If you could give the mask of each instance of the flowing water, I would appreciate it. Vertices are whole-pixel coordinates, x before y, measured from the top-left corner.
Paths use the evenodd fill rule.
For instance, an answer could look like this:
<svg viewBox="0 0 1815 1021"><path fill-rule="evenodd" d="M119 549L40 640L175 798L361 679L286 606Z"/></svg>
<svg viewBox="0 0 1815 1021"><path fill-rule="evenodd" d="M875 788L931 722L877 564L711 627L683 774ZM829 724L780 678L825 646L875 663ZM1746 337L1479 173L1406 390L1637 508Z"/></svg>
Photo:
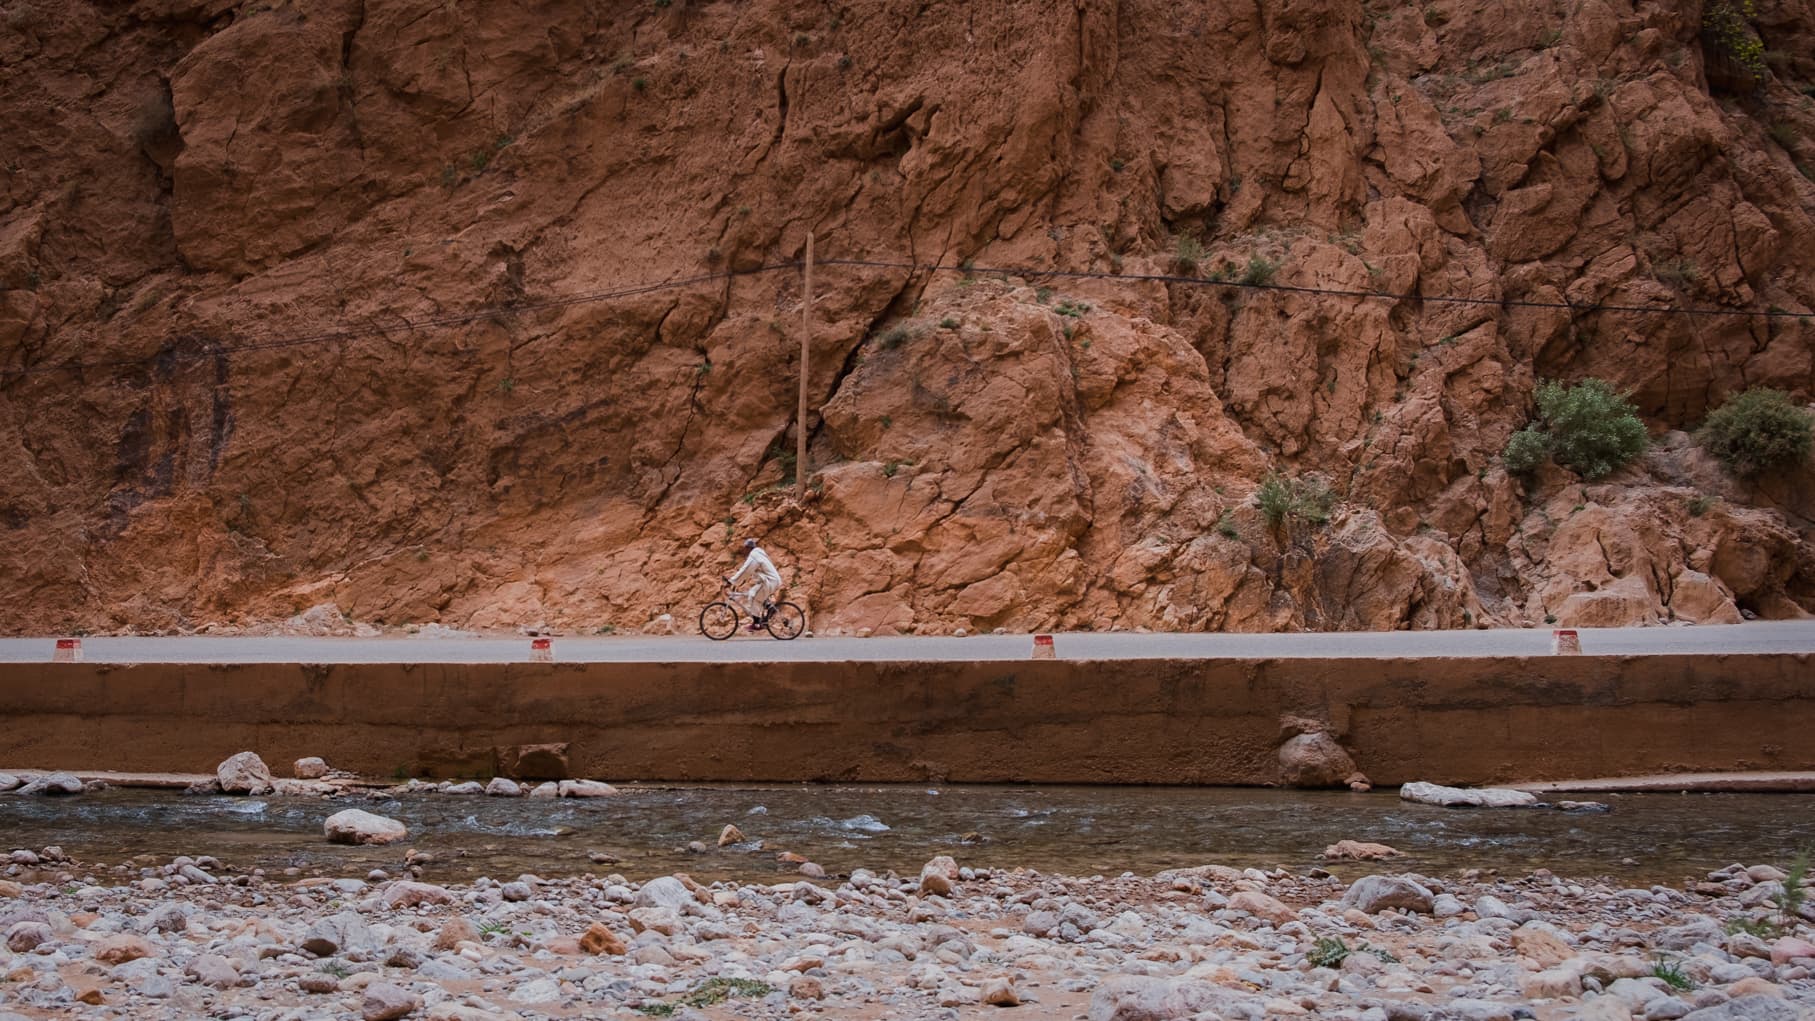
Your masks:
<svg viewBox="0 0 1815 1021"><path fill-rule="evenodd" d="M56 844L81 861L120 862L139 856L212 855L237 868L343 876L399 866L408 846L435 856L423 878L448 882L475 877L619 872L635 880L682 870L700 879L781 880L792 872L774 861L776 851L795 851L835 874L862 867L910 872L936 854L953 854L963 865L1033 868L1082 876L1208 864L1308 869L1326 845L1345 838L1386 843L1407 854L1383 866L1342 866L1336 871L1497 869L1506 874L1544 868L1571 877L1609 876L1629 885L1680 881L1734 861L1782 863L1815 842L1815 796L1751 794L1602 795L1611 813L1444 809L1404 803L1391 793L1295 792L1231 788L803 786L630 787L618 798L558 801L427 795L382 799L243 798L118 789L64 799L0 797L0 850ZM323 841L322 820L350 806L403 820L412 833L407 843L380 848L338 847ZM736 823L751 842L720 851L715 840L724 824ZM611 854L617 862L594 864L589 852ZM706 853L689 853L692 841L705 842Z"/></svg>

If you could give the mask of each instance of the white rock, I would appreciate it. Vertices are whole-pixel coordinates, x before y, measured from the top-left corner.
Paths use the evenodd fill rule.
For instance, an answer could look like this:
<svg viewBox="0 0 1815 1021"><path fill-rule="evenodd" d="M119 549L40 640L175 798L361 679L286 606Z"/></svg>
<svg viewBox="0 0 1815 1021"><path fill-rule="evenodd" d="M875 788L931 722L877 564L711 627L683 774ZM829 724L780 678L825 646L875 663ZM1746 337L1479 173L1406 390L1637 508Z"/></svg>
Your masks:
<svg viewBox="0 0 1815 1021"><path fill-rule="evenodd" d="M300 780L316 780L326 776L328 772L328 765L321 757L305 757L295 761L293 765L293 776Z"/></svg>
<svg viewBox="0 0 1815 1021"><path fill-rule="evenodd" d="M643 885L637 892L634 903L639 907L658 908L679 911L696 902L693 894L680 880L670 876L654 878Z"/></svg>
<svg viewBox="0 0 1815 1021"><path fill-rule="evenodd" d="M441 792L449 795L466 796L483 795L486 788L474 780L450 785Z"/></svg>
<svg viewBox="0 0 1815 1021"><path fill-rule="evenodd" d="M559 796L559 785L554 782L544 782L530 790L528 797L537 799L548 798L555 798Z"/></svg>
<svg viewBox="0 0 1815 1021"><path fill-rule="evenodd" d="M41 776L26 783L17 789L17 794L27 796L48 796L81 794L85 788L81 780L73 774L65 772L55 772Z"/></svg>
<svg viewBox="0 0 1815 1021"><path fill-rule="evenodd" d="M591 780L563 780L558 783L558 793L560 797L571 798L594 798L615 796L620 792L609 784Z"/></svg>
<svg viewBox="0 0 1815 1021"><path fill-rule="evenodd" d="M324 832L330 842L345 844L379 845L395 843L408 837L408 829L400 822L358 809L348 809L328 817L324 823Z"/></svg>
<svg viewBox="0 0 1815 1021"><path fill-rule="evenodd" d="M564 999L558 981L551 978L542 978L523 984L509 994L508 999L519 1004L545 1004L558 1002Z"/></svg>
<svg viewBox="0 0 1815 1021"><path fill-rule="evenodd" d="M1421 782L1413 782L1401 786L1399 794L1403 800L1446 807L1475 807L1498 808L1528 807L1537 804L1536 796L1524 791L1496 788L1456 788Z"/></svg>
<svg viewBox="0 0 1815 1021"><path fill-rule="evenodd" d="M485 786L485 793L490 796L507 797L519 797L524 793L521 785L511 779L503 777L495 777Z"/></svg>
<svg viewBox="0 0 1815 1021"><path fill-rule="evenodd" d="M1434 907L1434 897L1428 889L1413 880L1396 876L1373 875L1361 878L1351 886L1342 899L1344 905L1371 914L1390 908L1431 914Z"/></svg>

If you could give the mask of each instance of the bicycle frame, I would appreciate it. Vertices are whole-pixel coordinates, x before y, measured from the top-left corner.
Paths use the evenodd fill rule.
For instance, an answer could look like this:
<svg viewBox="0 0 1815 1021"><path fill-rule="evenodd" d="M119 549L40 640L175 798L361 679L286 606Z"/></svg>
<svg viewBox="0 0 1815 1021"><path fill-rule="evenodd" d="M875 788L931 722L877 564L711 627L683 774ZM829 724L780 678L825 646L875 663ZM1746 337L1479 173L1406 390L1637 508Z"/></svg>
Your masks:
<svg viewBox="0 0 1815 1021"><path fill-rule="evenodd" d="M734 587L727 582L721 582L721 592L725 600L737 609L753 619L760 619L765 615L761 606L752 611L747 593ZM776 593L771 595L771 603L780 593L779 588Z"/></svg>

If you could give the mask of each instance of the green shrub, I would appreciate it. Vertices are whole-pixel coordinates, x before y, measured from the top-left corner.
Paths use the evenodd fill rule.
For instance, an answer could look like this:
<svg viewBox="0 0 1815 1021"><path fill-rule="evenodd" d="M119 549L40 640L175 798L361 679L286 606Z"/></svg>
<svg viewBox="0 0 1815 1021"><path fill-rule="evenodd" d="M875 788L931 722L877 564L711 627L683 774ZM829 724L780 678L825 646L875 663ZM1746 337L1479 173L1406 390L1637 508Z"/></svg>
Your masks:
<svg viewBox="0 0 1815 1021"><path fill-rule="evenodd" d="M1289 518L1320 524L1328 521L1334 502L1334 496L1325 485L1318 481L1301 477L1290 478L1273 471L1265 477L1256 491L1255 499L1269 525L1277 526Z"/></svg>
<svg viewBox="0 0 1815 1021"><path fill-rule="evenodd" d="M1659 979L1672 988L1679 991L1687 991L1695 989L1695 984L1683 971L1677 961L1660 956L1654 962L1650 974Z"/></svg>
<svg viewBox="0 0 1815 1021"><path fill-rule="evenodd" d="M1709 416L1697 437L1703 446L1720 460L1736 475L1750 477L1771 469L1802 463L1810 453L1812 433L1811 415L1782 391L1766 388L1754 388L1734 396Z"/></svg>
<svg viewBox="0 0 1815 1021"><path fill-rule="evenodd" d="M1703 37L1717 52L1745 71L1757 82L1763 82L1768 75L1763 44L1751 25L1751 19L1756 16L1755 0L1710 0L1703 9L1701 28Z"/></svg>
<svg viewBox="0 0 1815 1021"><path fill-rule="evenodd" d="M1199 240L1188 235L1181 235L1177 238L1173 261L1179 269L1187 273L1195 272L1205 256L1205 249Z"/></svg>
<svg viewBox="0 0 1815 1021"><path fill-rule="evenodd" d="M1571 387L1552 380L1542 383L1537 392L1538 418L1548 436L1549 453L1557 463L1589 480L1600 479L1640 456L1650 441L1631 401L1603 380L1590 378Z"/></svg>
<svg viewBox="0 0 1815 1021"><path fill-rule="evenodd" d="M1786 871L1786 876L1781 883L1782 889L1772 897L1772 902L1779 910L1782 923L1787 927L1793 924L1801 911L1807 895L1803 885L1811 866L1811 851L1805 848L1795 856Z"/></svg>
<svg viewBox="0 0 1815 1021"><path fill-rule="evenodd" d="M1351 951L1340 936L1318 938L1312 950L1307 955L1307 961L1315 967L1328 968L1339 968L1345 959L1351 955Z"/></svg>
<svg viewBox="0 0 1815 1021"><path fill-rule="evenodd" d="M1219 517L1216 527L1219 534L1228 539L1235 540L1240 539L1240 532L1234 520L1231 510L1225 509Z"/></svg>
<svg viewBox="0 0 1815 1021"><path fill-rule="evenodd" d="M1279 262L1256 255L1250 258L1241 278L1241 282L1248 285L1263 286L1270 283L1279 266Z"/></svg>
<svg viewBox="0 0 1815 1021"><path fill-rule="evenodd" d="M1510 438L1503 452L1503 462L1508 472L1523 475L1533 473L1549 456L1549 440L1545 433L1534 427L1528 427L1515 432Z"/></svg>

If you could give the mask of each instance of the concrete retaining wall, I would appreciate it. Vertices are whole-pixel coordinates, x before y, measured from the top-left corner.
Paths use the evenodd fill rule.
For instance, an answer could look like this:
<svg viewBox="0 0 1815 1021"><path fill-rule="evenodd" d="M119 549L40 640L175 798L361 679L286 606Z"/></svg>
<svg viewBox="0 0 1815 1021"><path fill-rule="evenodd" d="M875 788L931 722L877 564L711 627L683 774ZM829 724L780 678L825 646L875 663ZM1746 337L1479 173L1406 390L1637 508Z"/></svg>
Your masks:
<svg viewBox="0 0 1815 1021"><path fill-rule="evenodd" d="M567 741L575 774L619 780L797 780L1253 784L1273 782L1281 714L1321 717L1332 724L1376 784L1420 779L1469 784L1672 771L1815 768L1815 656L1770 654L1721 656L1553 657L1518 659L1337 659L850 663L186 665L0 664L0 766L206 772L233 751L255 749L281 773L296 756L320 755L336 766L379 775L480 775L493 769L501 746Z"/></svg>

